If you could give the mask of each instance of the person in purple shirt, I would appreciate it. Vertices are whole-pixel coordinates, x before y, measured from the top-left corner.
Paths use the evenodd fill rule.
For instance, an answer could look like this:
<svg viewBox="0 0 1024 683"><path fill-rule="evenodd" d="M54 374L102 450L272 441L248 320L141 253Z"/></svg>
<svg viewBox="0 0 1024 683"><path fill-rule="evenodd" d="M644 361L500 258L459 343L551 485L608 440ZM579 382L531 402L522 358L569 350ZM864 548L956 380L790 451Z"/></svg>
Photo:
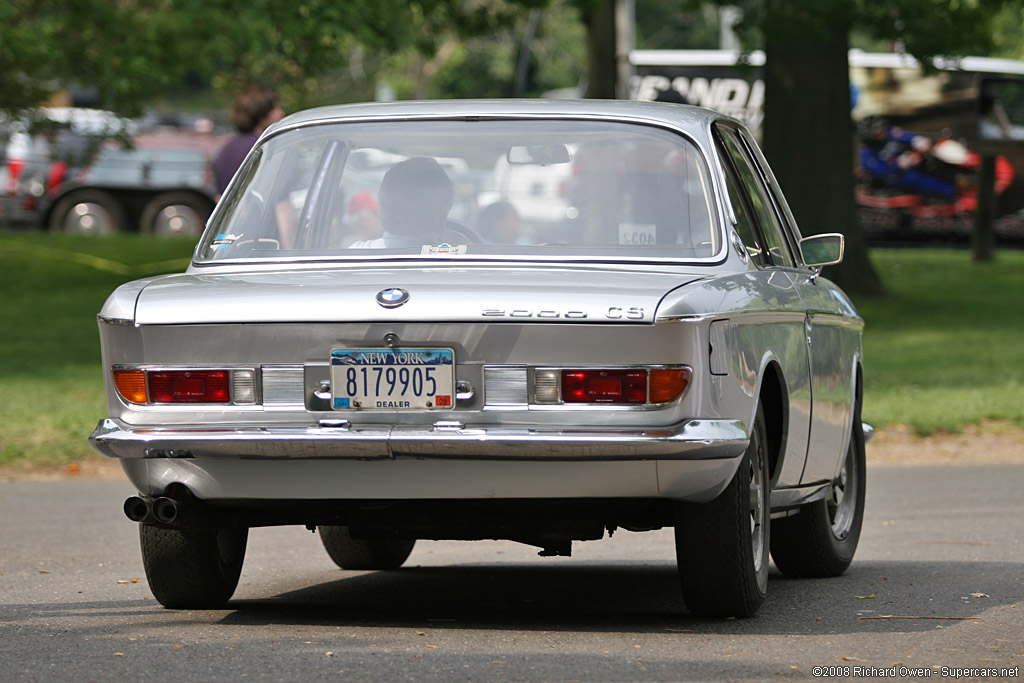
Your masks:
<svg viewBox="0 0 1024 683"><path fill-rule="evenodd" d="M214 163L214 172L218 197L223 193L231 179L262 132L273 123L283 118L284 112L281 107L278 93L267 86L255 84L246 87L236 96L232 109L232 121L238 132L220 151Z"/></svg>

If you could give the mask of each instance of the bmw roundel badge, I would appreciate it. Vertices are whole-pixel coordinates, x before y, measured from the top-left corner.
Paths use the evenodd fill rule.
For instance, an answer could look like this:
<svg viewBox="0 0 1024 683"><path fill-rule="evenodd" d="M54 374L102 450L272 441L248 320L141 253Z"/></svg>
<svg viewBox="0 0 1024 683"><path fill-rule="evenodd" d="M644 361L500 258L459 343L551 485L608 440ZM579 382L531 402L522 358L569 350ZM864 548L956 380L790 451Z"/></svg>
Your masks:
<svg viewBox="0 0 1024 683"><path fill-rule="evenodd" d="M381 291L376 295L376 300L379 305L386 308L394 308L402 305L408 301L410 297L409 292L400 288L389 288Z"/></svg>

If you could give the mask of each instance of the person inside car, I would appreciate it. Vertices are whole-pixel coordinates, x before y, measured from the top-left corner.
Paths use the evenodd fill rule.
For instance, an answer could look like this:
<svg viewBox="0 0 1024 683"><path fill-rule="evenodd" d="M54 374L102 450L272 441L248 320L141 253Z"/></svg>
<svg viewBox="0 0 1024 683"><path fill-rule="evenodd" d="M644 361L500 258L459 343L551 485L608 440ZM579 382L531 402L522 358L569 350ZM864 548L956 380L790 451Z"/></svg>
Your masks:
<svg viewBox="0 0 1024 683"><path fill-rule="evenodd" d="M379 238L354 242L349 248L400 248L439 243L447 224L447 217L454 200L453 184L437 161L428 157L414 157L399 163L388 170L382 181L379 193L379 215L383 234Z"/></svg>

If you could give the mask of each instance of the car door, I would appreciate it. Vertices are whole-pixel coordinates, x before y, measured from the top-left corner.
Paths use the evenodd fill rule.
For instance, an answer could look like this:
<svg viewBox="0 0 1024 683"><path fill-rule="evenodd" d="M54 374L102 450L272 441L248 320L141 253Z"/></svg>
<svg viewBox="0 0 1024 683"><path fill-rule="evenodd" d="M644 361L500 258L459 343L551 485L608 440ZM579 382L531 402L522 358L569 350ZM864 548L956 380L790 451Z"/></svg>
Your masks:
<svg viewBox="0 0 1024 683"><path fill-rule="evenodd" d="M773 488L797 487L803 474L811 420L811 391L805 329L806 317L802 301L795 286L796 269L792 246L776 228L777 221L771 199L765 192L756 166L749 155L739 129L722 121L716 126L715 137L723 162L727 190L736 220L734 226L757 270L749 275L756 283L756 302L746 311L730 320L730 325L738 326L737 332L745 354L772 358L780 363L789 401L787 427L783 445L785 452L774 476Z"/></svg>
<svg viewBox="0 0 1024 683"><path fill-rule="evenodd" d="M828 281L817 277L815 272L802 264L798 245L800 235L784 198L763 156L744 131L736 131L736 142L741 145L748 162L757 173L758 187L773 210L766 212L762 227L770 244L777 245L769 247L773 258L780 254L786 256L785 268L790 275L805 311L805 338L810 366L811 390L811 419L807 458L801 482L805 484L831 480L835 477L847 447L851 423L855 357L859 350L860 321L848 299Z"/></svg>

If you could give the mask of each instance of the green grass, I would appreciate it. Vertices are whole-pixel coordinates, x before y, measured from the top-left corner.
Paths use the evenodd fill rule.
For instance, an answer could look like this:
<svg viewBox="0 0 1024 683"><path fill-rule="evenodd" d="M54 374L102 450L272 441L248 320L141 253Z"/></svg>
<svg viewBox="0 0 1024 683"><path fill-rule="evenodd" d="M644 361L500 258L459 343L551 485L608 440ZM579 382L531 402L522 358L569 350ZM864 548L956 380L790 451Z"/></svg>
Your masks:
<svg viewBox="0 0 1024 683"><path fill-rule="evenodd" d="M994 264L974 265L966 251L928 250L875 250L872 257L891 293L885 299L856 302L867 323L865 335L866 396L864 418L878 427L896 423L909 424L916 432L955 431L964 425L994 418L1024 427L1024 252L1000 251ZM0 337L0 464L26 460L56 463L74 461L93 454L85 440L105 410L95 315L110 292L122 282L158 273L182 271L191 255L192 240L165 240L129 235L101 239L40 233L0 233L0 311L4 325Z"/></svg>
<svg viewBox="0 0 1024 683"><path fill-rule="evenodd" d="M0 232L0 308L3 330L0 334L0 464L25 459L41 462L66 462L92 454L86 439L105 412L96 316L107 296L119 284L140 277L185 269L195 240L169 240L133 235L99 238L33 233Z"/></svg>
<svg viewBox="0 0 1024 683"><path fill-rule="evenodd" d="M882 299L855 302L866 323L864 341L865 385L864 420L876 425L905 424L921 435L937 431L957 431L966 424L976 424L986 420L1001 420L1024 427L1024 251L1000 250L994 263L974 264L967 250L874 250L871 256L890 294Z"/></svg>

